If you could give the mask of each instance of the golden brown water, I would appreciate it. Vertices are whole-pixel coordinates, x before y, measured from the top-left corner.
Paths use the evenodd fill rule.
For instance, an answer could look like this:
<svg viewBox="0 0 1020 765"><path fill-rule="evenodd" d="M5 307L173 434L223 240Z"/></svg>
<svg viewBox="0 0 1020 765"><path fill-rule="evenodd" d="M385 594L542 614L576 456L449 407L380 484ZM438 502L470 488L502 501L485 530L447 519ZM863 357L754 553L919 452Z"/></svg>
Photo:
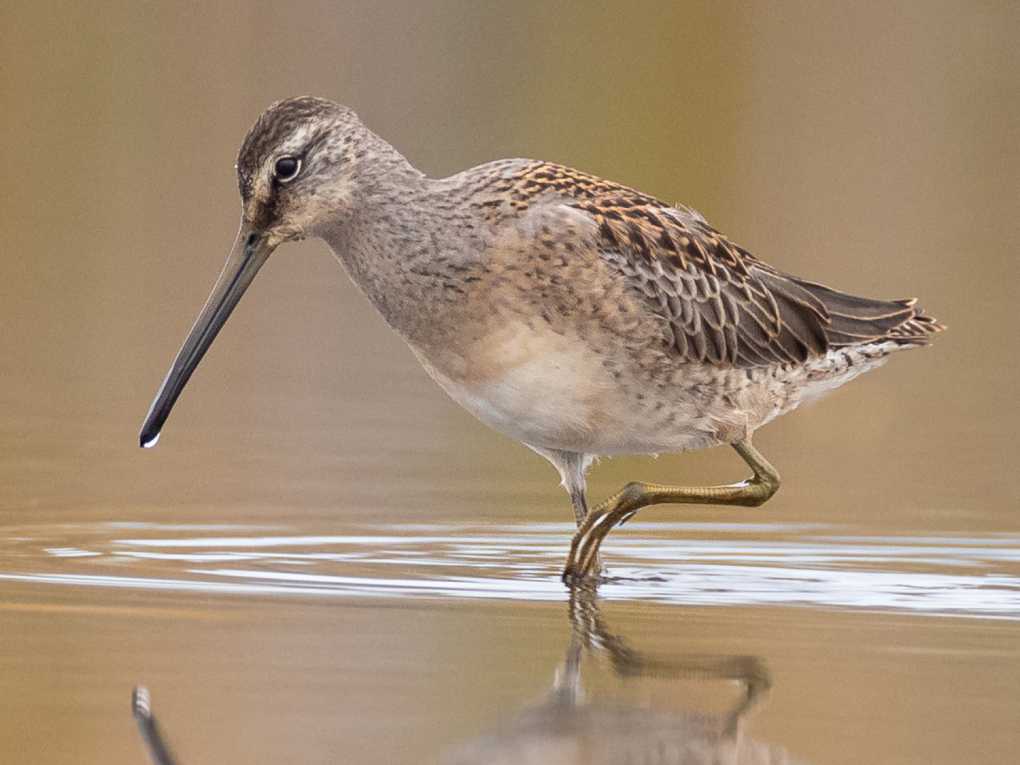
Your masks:
<svg viewBox="0 0 1020 765"><path fill-rule="evenodd" d="M1016 264L1018 14L1010 3L759 7L710 3L639 6L627 14L567 4L217 4L215 12L122 3L102 9L17 3L0 8L0 84L5 114L0 143L7 193L0 209L0 692L0 763L145 763L128 704L132 687L144 682L180 763L653 762L696 752L748 762L1005 763L1020 749L1020 495L1016 482ZM821 404L774 423L755 442L784 475L784 488L763 510L649 509L606 543L612 580L598 594L599 631L579 623L557 578L569 538L571 510L543 460L485 429L443 397L314 241L275 254L184 394L157 450L139 451L135 435L148 403L224 258L237 222L232 156L251 120L270 100L307 91L347 102L423 169L438 176L496 156L530 155L568 163L698 207L726 233L778 267L861 293L894 298L914 294L951 328L931 350L904 355ZM732 454L719 450L689 456L614 460L595 468L592 493L600 497L630 478L696 483L735 480L743 468ZM753 681L772 685L745 714L733 715Z"/></svg>

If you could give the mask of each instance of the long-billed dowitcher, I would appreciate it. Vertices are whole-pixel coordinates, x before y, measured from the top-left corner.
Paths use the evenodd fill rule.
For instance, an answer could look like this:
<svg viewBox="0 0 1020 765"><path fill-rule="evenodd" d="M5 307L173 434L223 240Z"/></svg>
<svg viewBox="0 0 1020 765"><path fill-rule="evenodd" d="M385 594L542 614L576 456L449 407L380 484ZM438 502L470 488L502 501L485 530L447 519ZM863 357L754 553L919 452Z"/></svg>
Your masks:
<svg viewBox="0 0 1020 765"><path fill-rule="evenodd" d="M277 102L260 116L243 141L236 164L243 210L240 231L224 268L150 408L140 434L141 445L151 447L188 379L255 275L279 243L311 236L325 240L350 276L446 393L485 423L541 454L559 470L578 523L564 573L565 578L584 577L596 570L598 549L608 531L648 504L683 503L759 506L778 490L779 474L751 444L752 433L767 422L883 363L893 351L925 345L941 326L909 300L877 300L853 296L779 271L757 259L714 229L694 210L663 202L630 188L549 162L523 159L497 160L443 179L427 178L386 142L367 129L350 109L321 98L303 97ZM730 444L753 471L748 480L724 486L682 487L633 482L588 512L585 473L597 456L677 452Z"/></svg>

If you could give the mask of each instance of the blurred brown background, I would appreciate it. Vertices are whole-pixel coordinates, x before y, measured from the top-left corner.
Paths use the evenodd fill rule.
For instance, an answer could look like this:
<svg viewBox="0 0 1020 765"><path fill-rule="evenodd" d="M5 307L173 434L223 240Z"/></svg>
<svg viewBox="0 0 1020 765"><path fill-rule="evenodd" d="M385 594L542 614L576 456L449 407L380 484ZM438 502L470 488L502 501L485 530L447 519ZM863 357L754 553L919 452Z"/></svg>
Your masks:
<svg viewBox="0 0 1020 765"><path fill-rule="evenodd" d="M186 507L211 503L341 506L355 491L374 496L383 489L342 484L351 462L458 481L466 506L509 521L522 509L485 503L485 485L509 480L549 520L568 517L552 472L542 461L475 422L444 397L343 276L321 242L289 246L274 256L184 395L157 451L140 453L134 435L152 396L219 269L239 217L233 163L238 143L259 111L275 99L310 92L348 103L423 170L436 176L504 156L532 156L563 162L696 207L731 237L778 267L869 296L916 296L951 328L932 350L903 356L820 405L777 422L759 438L788 481L770 516L991 528L1014 525L1017 344L1013 325L1018 253L1018 15L1015 3L780 4L651 3L619 8L591 3L273 3L52 5L14 2L0 10L0 72L3 99L0 300L4 339L0 367L0 511L127 512L167 501ZM618 460L596 471L596 493L640 472L652 478L727 479L742 469L729 453L717 452L655 463ZM448 511L401 492L399 481L384 490L410 516Z"/></svg>
<svg viewBox="0 0 1020 765"><path fill-rule="evenodd" d="M950 328L930 350L906 354L819 404L766 427L756 441L785 477L784 490L762 511L660 508L641 519L833 523L870 533L1016 530L1017 349L1015 315L1018 268L1020 10L1015 2L678 3L408 2L35 3L16 0L0 5L0 156L4 192L0 210L0 523L4 530L3 572L64 571L55 550L117 536L102 522L171 524L263 524L299 535L365 523L557 521L570 528L570 506L545 461L482 426L444 397L348 281L321 242L306 242L276 251L182 396L156 450L139 450L136 429L233 242L239 208L233 164L238 144L259 112L274 100L308 92L344 102L427 173L440 176L500 156L529 156L562 162L695 207L735 240L777 267L868 296L917 297ZM182 594L5 584L0 605L0 759L30 762L141 762L128 718L127 689L140 679L149 682L178 742L213 761L286 761L298 749L309 763L354 747L357 762L420 762L420 753L471 736L545 691L563 650L566 620L560 603L369 609L336 600L272 604ZM658 649L763 655L775 669L778 691L758 730L806 757L832 762L972 761L981 747L995 763L1015 752L1015 634L1008 623L834 614L822 610L634 608L613 614L614 625ZM617 459L594 470L595 497L632 478L692 483L736 480L744 468L728 449L677 457ZM141 569L111 553L96 571ZM48 556L17 558L18 539L29 539ZM190 564L173 561L161 573L176 578Z"/></svg>

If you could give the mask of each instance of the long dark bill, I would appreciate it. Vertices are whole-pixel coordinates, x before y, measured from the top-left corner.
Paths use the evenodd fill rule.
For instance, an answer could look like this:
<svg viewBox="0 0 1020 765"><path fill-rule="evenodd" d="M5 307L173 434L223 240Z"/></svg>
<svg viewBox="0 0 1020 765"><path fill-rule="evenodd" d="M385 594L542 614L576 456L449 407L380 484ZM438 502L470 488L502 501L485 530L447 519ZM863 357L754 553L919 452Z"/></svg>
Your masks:
<svg viewBox="0 0 1020 765"><path fill-rule="evenodd" d="M275 243L270 243L264 233L253 229L243 221L239 233L222 272L216 282L210 295L179 352L150 408L140 432L139 442L143 448L150 448L156 445L162 428L176 401L199 363L257 273L275 247Z"/></svg>

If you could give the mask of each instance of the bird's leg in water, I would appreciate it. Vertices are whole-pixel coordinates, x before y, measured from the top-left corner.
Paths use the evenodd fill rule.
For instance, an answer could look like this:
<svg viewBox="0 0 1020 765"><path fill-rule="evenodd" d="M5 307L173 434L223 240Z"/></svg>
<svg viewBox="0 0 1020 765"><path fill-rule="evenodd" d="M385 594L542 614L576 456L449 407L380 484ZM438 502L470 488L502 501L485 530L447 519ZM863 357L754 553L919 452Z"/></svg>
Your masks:
<svg viewBox="0 0 1020 765"><path fill-rule="evenodd" d="M586 494L586 486L583 482L580 486L571 486L569 492L579 534L586 519L590 514L590 510L588 506ZM594 558L590 566L591 572L597 575L603 571L601 561L596 549Z"/></svg>
<svg viewBox="0 0 1020 765"><path fill-rule="evenodd" d="M768 500L779 488L779 474L760 452L753 447L749 438L733 444L734 448L752 469L752 477L739 483L719 486L682 487L636 482L629 483L619 492L590 511L574 536L563 576L565 581L585 578L597 572L597 557L601 543L612 529L632 517L640 508L655 504L713 504L757 507Z"/></svg>

